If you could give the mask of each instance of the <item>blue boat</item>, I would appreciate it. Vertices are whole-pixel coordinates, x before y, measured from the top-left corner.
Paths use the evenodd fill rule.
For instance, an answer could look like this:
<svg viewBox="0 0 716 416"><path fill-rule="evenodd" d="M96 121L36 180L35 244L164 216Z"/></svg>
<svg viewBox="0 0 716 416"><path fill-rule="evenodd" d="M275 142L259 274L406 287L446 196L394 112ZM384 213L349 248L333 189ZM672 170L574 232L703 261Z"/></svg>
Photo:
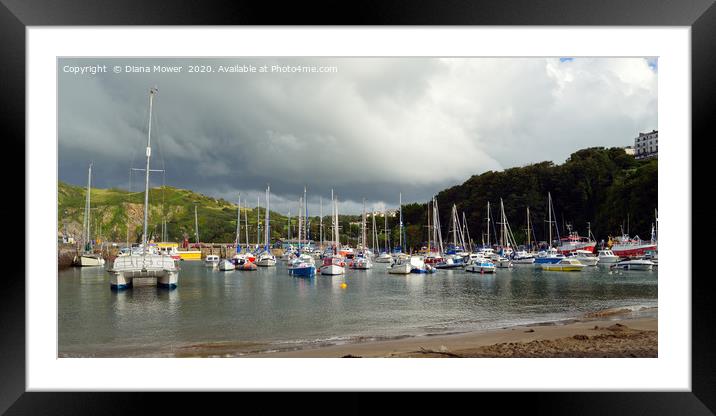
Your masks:
<svg viewBox="0 0 716 416"><path fill-rule="evenodd" d="M535 258L534 264L556 264L565 258L565 255L559 254L555 248L550 247L547 251L540 251Z"/></svg>
<svg viewBox="0 0 716 416"><path fill-rule="evenodd" d="M289 274L293 276L300 277L311 277L315 276L316 272L316 266L308 264L303 265L303 264L289 269Z"/></svg>

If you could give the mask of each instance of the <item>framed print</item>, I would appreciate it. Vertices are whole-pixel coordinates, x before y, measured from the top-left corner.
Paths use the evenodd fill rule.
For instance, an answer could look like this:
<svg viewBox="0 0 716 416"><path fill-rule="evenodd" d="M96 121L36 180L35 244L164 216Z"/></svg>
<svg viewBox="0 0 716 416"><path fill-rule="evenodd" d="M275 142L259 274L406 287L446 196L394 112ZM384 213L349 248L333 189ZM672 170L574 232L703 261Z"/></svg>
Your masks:
<svg viewBox="0 0 716 416"><path fill-rule="evenodd" d="M311 26L295 26L289 9L269 22L259 10L231 4L199 11L188 5L171 17L152 4L140 14L120 2L109 7L5 2L2 10L4 124L11 154L25 153L25 274L8 280L3 295L2 409L11 413L133 411L145 397L118 391L388 391L551 392L531 399L529 408L561 413L680 412L709 415L715 404L708 282L693 277L701 245L692 238L691 223L708 220L707 204L692 205L692 138L712 112L714 8L710 2L693 2L688 8L657 1L634 5L556 2L546 5L518 4L528 17L516 17L503 5L456 5L438 13L405 14L382 4L358 26L315 26L329 21L310 19ZM239 14L238 27L224 17ZM351 395L357 409L366 403Z"/></svg>

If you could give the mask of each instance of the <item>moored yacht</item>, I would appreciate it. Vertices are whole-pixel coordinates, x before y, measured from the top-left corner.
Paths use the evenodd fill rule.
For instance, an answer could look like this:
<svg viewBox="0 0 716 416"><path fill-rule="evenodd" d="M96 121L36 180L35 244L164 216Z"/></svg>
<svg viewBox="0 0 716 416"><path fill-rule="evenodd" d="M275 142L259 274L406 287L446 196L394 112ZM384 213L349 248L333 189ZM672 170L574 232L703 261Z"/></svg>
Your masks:
<svg viewBox="0 0 716 416"><path fill-rule="evenodd" d="M620 258L620 257L616 255L610 250L599 250L598 255L599 263L604 264L611 264L619 262Z"/></svg>
<svg viewBox="0 0 716 416"><path fill-rule="evenodd" d="M628 270L639 270L648 271L653 269L654 263L649 260L639 259L627 259L629 260L624 260L617 263L611 266L612 268L616 268Z"/></svg>
<svg viewBox="0 0 716 416"><path fill-rule="evenodd" d="M155 247L148 247L148 232L149 194L149 183L151 148L151 127L153 98L157 91L155 87L149 91L149 112L148 137L146 151L145 186L144 213L141 252L130 251L128 254L116 257L111 267L108 271L110 275L110 284L112 289L121 289L133 287L134 278L155 278L157 285L172 288L177 286L178 282L179 270L175 261L170 255L160 253Z"/></svg>
<svg viewBox="0 0 716 416"><path fill-rule="evenodd" d="M592 251L586 250L576 250L572 252L570 257L577 259L581 263L587 266L596 266L600 259Z"/></svg>

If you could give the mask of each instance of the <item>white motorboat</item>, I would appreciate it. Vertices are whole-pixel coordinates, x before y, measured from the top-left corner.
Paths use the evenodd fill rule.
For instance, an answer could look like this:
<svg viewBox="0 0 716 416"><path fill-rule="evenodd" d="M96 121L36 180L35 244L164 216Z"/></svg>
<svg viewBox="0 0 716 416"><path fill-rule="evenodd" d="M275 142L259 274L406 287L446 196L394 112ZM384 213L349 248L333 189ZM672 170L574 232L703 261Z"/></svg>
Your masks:
<svg viewBox="0 0 716 416"><path fill-rule="evenodd" d="M511 260L513 264L533 264L535 261L534 255L523 250L515 252Z"/></svg>
<svg viewBox="0 0 716 416"><path fill-rule="evenodd" d="M276 260L275 256L268 252L262 252L258 257L256 261L256 265L260 267L269 267L276 266Z"/></svg>
<svg viewBox="0 0 716 416"><path fill-rule="evenodd" d="M619 262L620 258L620 257L616 255L610 250L599 250L598 255L599 263L606 264L613 264Z"/></svg>
<svg viewBox="0 0 716 416"><path fill-rule="evenodd" d="M465 267L465 272L476 273L482 273L480 274L489 273L495 273L496 269L496 265L490 261L484 258L480 258L472 261Z"/></svg>
<svg viewBox="0 0 716 416"><path fill-rule="evenodd" d="M653 269L654 264L652 261L643 259L632 259L628 260L621 261L611 266L611 267L616 268L627 270L639 270L648 271Z"/></svg>
<svg viewBox="0 0 716 416"><path fill-rule="evenodd" d="M205 257L204 264L207 267L213 268L217 267L220 261L220 257L217 255L215 255L210 254Z"/></svg>
<svg viewBox="0 0 716 416"><path fill-rule="evenodd" d="M222 260L218 263L218 269L222 271L232 271L236 269L236 267L234 263L230 260L226 259Z"/></svg>
<svg viewBox="0 0 716 416"><path fill-rule="evenodd" d="M509 258L500 256L495 262L496 267L501 268L509 268L513 267L513 263L512 262Z"/></svg>
<svg viewBox="0 0 716 416"><path fill-rule="evenodd" d="M393 274L410 274L412 270L412 266L409 258L399 258L388 266L388 273Z"/></svg>
<svg viewBox="0 0 716 416"><path fill-rule="evenodd" d="M599 261L600 261L599 257L595 256L592 251L584 250L575 250L570 257L577 259L581 263L587 266L596 266Z"/></svg>
<svg viewBox="0 0 716 416"><path fill-rule="evenodd" d="M108 271L110 275L110 284L112 289L121 289L133 287L135 278L155 278L157 285L170 288L176 287L178 283L179 270L175 261L170 255L158 251L156 247L148 247L148 240L149 186L151 147L151 126L153 98L157 91L155 87L150 89L148 137L146 151L145 186L144 215L141 252L135 252L131 249L128 254L116 257L111 267Z"/></svg>
<svg viewBox="0 0 716 416"><path fill-rule="evenodd" d="M560 271L564 272L575 271L580 271L586 266L574 258L568 258L566 257L557 263L546 263L541 265L542 269L546 271Z"/></svg>

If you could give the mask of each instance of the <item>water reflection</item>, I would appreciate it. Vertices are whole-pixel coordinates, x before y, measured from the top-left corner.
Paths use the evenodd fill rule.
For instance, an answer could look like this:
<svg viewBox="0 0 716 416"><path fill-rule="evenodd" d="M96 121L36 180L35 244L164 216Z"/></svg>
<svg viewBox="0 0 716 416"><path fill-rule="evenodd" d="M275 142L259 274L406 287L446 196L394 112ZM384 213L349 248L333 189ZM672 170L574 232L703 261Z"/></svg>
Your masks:
<svg viewBox="0 0 716 416"><path fill-rule="evenodd" d="M264 342L328 339L336 337L414 334L497 327L513 322L531 322L574 316L588 310L634 305L657 306L657 273L632 271L610 274L608 269L590 268L578 273L545 272L535 267L516 267L512 270L499 270L494 274L477 275L457 270L449 270L427 275L390 275L379 265L368 271L348 270L344 276L323 276L319 274L312 278L297 278L289 275L284 264L252 271L223 272L206 268L199 262L183 262L178 288L171 290L148 286L113 293L109 288L109 277L102 268L67 269L60 272L58 289L59 305L58 321L60 350L78 352L155 350L177 345L219 341Z"/></svg>

